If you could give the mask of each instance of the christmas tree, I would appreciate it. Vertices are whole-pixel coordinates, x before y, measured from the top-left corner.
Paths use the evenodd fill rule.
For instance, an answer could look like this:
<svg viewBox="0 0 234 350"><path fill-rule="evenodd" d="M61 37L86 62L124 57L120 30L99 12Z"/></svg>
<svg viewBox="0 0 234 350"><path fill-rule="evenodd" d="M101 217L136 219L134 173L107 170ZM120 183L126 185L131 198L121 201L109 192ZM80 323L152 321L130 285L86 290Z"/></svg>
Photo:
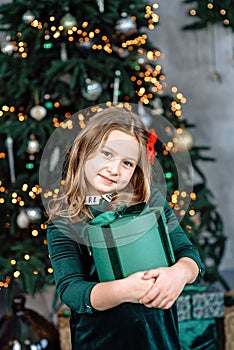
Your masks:
<svg viewBox="0 0 234 350"><path fill-rule="evenodd" d="M164 91L166 84L160 61L161 52L148 38L148 32L156 29L159 21L158 4L148 4L141 0L118 0L114 1L102 0L81 2L76 0L46 0L37 1L15 0L0 6L0 30L4 38L1 43L0 66L0 213L0 285L10 296L12 286L16 283L24 292L32 294L53 283L53 276L47 251L46 232L46 218L41 198L45 190L40 186L38 173L43 150L51 134L75 113L87 107L100 104L111 105L118 103L132 103L138 106L143 119L150 124L159 116L170 122L176 130L176 135L169 128L167 140L156 143L157 154L163 170L163 176L167 186L167 198L169 203L179 217L183 217L181 223L190 238L198 248L207 269L205 280L210 281L221 280L227 289L228 287L219 274L218 268L224 252L225 242L222 220L215 205L205 177L198 165L201 160L214 160L202 154L210 148L194 146L192 135L188 130L192 126L182 115L182 104L186 102L185 97L174 86L167 95ZM179 180L172 154L177 155L178 159L188 150L191 158L191 167L183 164L185 183L191 170L195 171L197 179L192 191L188 192L178 190ZM187 210L183 209L185 201L189 202ZM80 126L84 127L84 120L80 118ZM144 107L150 112L146 114Z"/></svg>

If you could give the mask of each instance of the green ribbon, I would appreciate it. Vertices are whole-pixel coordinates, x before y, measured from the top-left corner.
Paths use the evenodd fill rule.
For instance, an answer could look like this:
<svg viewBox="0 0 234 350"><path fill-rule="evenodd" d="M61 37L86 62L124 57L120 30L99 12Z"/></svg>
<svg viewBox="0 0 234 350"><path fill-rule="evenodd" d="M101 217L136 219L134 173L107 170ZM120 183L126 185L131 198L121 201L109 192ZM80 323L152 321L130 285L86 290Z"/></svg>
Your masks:
<svg viewBox="0 0 234 350"><path fill-rule="evenodd" d="M144 202L142 202L128 207L126 206L121 206L117 207L116 211L107 211L102 213L98 215L93 219L91 219L88 223L88 225L93 225L104 226L109 225L117 219L123 217L134 216L142 214L144 214L150 211L149 206Z"/></svg>

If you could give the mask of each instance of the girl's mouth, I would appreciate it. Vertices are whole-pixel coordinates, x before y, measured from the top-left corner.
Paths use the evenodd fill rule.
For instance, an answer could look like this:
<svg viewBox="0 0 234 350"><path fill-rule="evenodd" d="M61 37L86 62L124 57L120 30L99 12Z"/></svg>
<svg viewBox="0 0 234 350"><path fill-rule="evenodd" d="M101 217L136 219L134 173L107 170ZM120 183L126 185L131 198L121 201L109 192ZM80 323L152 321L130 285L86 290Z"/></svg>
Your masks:
<svg viewBox="0 0 234 350"><path fill-rule="evenodd" d="M115 184L118 183L114 180L108 178L104 176L99 174L99 175L105 183L111 184Z"/></svg>

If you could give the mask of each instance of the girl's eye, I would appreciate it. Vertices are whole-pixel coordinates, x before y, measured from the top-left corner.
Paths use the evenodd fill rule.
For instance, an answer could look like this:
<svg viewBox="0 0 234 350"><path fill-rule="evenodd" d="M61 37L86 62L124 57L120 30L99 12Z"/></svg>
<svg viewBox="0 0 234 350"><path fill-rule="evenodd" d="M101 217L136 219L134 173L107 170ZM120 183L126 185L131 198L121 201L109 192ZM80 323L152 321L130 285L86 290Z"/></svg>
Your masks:
<svg viewBox="0 0 234 350"><path fill-rule="evenodd" d="M133 167L133 163L129 161L125 161L124 164L128 167Z"/></svg>
<svg viewBox="0 0 234 350"><path fill-rule="evenodd" d="M103 153L105 157L111 158L112 157L112 153L108 151L104 151L103 149L102 153Z"/></svg>

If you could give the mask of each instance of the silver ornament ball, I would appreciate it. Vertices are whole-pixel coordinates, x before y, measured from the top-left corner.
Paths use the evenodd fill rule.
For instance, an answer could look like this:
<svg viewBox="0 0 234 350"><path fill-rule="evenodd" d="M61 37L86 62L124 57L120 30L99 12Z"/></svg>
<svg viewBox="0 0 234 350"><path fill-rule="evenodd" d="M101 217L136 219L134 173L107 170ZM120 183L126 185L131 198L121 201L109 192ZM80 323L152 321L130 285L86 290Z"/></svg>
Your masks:
<svg viewBox="0 0 234 350"><path fill-rule="evenodd" d="M88 100L90 101L94 101L98 99L102 93L102 88L101 84L97 81L89 79L87 79L86 82L86 87L81 90L82 96Z"/></svg>
<svg viewBox="0 0 234 350"><path fill-rule="evenodd" d="M26 214L30 222L35 222L41 219L41 209L37 207L33 208L27 208L26 210Z"/></svg>
<svg viewBox="0 0 234 350"><path fill-rule="evenodd" d="M82 49L86 50L90 50L92 48L93 44L94 43L92 39L88 39L90 40L85 40L78 43L77 46Z"/></svg>
<svg viewBox="0 0 234 350"><path fill-rule="evenodd" d="M158 96L157 98L155 98L152 102L153 109L152 112L153 115L163 115L164 111L162 101Z"/></svg>
<svg viewBox="0 0 234 350"><path fill-rule="evenodd" d="M136 31L136 23L130 16L126 16L119 19L118 20L115 27L116 30L124 34L130 34Z"/></svg>
<svg viewBox="0 0 234 350"><path fill-rule="evenodd" d="M10 56L11 55L12 55L15 49L14 45L10 42L3 42L1 45L1 49L2 53L7 54Z"/></svg>
<svg viewBox="0 0 234 350"><path fill-rule="evenodd" d="M124 49L121 47L114 46L112 47L114 52L116 52L116 53L120 58L124 58L123 59L128 57L130 52L129 51L128 49Z"/></svg>
<svg viewBox="0 0 234 350"><path fill-rule="evenodd" d="M27 215L25 210L23 209L22 208L19 214L16 219L17 226L22 229L26 229L29 225L30 221Z"/></svg>
<svg viewBox="0 0 234 350"><path fill-rule="evenodd" d="M32 107L30 111L30 113L31 117L38 121L40 121L46 116L47 112L46 108L42 106L38 105L37 105L33 107Z"/></svg>
<svg viewBox="0 0 234 350"><path fill-rule="evenodd" d="M28 10L29 11L27 11L23 14L22 19L25 23L31 23L35 18L35 17L32 12Z"/></svg>

